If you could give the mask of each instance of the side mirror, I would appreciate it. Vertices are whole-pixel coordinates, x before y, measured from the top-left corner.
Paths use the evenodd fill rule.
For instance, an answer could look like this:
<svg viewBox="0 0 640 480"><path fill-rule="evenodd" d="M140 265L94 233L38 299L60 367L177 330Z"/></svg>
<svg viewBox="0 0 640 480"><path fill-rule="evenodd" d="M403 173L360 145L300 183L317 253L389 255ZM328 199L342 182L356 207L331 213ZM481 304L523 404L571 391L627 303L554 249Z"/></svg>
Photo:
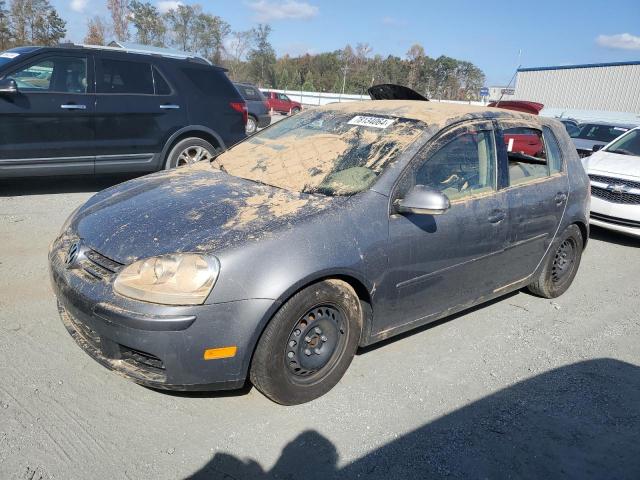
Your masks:
<svg viewBox="0 0 640 480"><path fill-rule="evenodd" d="M7 79L1 79L0 82L0 94L14 94L18 92L17 82L13 79L9 78Z"/></svg>
<svg viewBox="0 0 640 480"><path fill-rule="evenodd" d="M601 148L602 150L603 145L601 145L595 144L597 145L593 145L592 150L593 154L594 153L600 150Z"/></svg>
<svg viewBox="0 0 640 480"><path fill-rule="evenodd" d="M399 213L408 213L428 215L437 215L442 214L450 208L450 201L446 195L430 187L422 185L416 185L411 189L403 199L395 200L396 208Z"/></svg>

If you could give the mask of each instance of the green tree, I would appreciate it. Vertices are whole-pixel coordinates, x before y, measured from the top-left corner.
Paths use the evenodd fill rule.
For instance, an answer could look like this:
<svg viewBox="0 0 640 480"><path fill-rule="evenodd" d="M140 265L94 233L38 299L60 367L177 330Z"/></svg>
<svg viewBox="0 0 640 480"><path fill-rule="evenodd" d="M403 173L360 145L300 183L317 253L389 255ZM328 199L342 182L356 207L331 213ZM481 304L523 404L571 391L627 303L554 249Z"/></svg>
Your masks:
<svg viewBox="0 0 640 480"><path fill-rule="evenodd" d="M224 42L231 31L229 24L217 16L206 13L201 13L195 18L192 45L192 50L200 54L211 61L215 64L222 64L225 51Z"/></svg>
<svg viewBox="0 0 640 480"><path fill-rule="evenodd" d="M276 57L275 52L270 42L269 38L272 30L270 26L265 24L259 24L253 31L254 43L253 47L248 54L249 72L253 80L257 82L260 86L270 86L274 83L273 78L274 66L276 62Z"/></svg>
<svg viewBox="0 0 640 480"><path fill-rule="evenodd" d="M172 34L172 44L182 51L190 51L194 43L194 33L198 16L203 12L199 5L179 5L176 9L171 10L165 14L168 29Z"/></svg>
<svg viewBox="0 0 640 480"><path fill-rule="evenodd" d="M166 27L164 21L157 8L149 2L143 2L136 0L132 0L129 5L130 16L131 22L136 30L136 38L139 43L147 45L164 46L165 42Z"/></svg>
<svg viewBox="0 0 640 480"><path fill-rule="evenodd" d="M66 36L66 23L58 14L54 7L50 4L48 0L12 0L9 13L9 22L10 34L13 39L14 45L52 45L56 44Z"/></svg>

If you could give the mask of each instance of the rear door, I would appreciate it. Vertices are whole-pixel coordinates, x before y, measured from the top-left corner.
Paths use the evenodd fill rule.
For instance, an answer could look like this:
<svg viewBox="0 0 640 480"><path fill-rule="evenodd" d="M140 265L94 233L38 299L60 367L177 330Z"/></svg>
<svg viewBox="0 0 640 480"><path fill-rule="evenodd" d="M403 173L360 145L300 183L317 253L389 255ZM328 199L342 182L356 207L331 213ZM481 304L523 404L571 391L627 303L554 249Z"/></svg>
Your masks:
<svg viewBox="0 0 640 480"><path fill-rule="evenodd" d="M509 211L508 258L516 275L515 281L524 279L535 271L555 236L566 207L569 191L569 184L566 170L557 139L549 128L513 120L498 122L504 141L498 144L501 159L505 159L504 166L507 183L505 190L508 199ZM534 155L514 150L508 139L515 132L520 135L535 136L542 149Z"/></svg>
<svg viewBox="0 0 640 480"><path fill-rule="evenodd" d="M173 133L187 124L187 116L186 105L182 104L175 86L167 78L165 72L161 71L162 65L157 65L149 59L132 56L113 55L101 52L96 61L96 173L147 171L161 168L160 154L168 137Z"/></svg>
<svg viewBox="0 0 640 480"><path fill-rule="evenodd" d="M18 87L18 93L0 95L0 132L2 139L0 146L0 176L27 175L84 174L94 172L94 113L93 72L92 56L81 53L54 52L33 57L18 65L3 77L15 79Z"/></svg>

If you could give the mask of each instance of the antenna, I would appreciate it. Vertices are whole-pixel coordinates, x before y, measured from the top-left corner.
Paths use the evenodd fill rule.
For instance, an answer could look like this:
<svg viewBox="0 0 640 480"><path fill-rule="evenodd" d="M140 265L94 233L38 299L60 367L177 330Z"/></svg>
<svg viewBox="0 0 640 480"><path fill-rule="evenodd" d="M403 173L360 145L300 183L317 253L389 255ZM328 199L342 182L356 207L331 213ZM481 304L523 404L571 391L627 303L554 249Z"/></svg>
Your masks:
<svg viewBox="0 0 640 480"><path fill-rule="evenodd" d="M508 90L510 87L512 82L514 81L519 69L521 68L521 64L520 62L522 53L522 49L519 49L518 56L518 66L515 71L513 75L506 88L501 93L501 95L498 101L495 106L498 107L505 93L505 90Z"/></svg>

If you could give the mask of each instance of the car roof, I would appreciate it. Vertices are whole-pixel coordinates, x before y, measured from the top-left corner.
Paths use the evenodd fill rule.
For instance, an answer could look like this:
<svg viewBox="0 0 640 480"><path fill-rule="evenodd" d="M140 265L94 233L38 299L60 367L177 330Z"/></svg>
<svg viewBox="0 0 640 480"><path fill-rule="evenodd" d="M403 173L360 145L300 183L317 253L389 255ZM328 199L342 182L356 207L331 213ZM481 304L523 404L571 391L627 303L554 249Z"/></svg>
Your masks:
<svg viewBox="0 0 640 480"><path fill-rule="evenodd" d="M638 126L639 125L613 122L601 121L584 121L579 124L579 126L590 125L598 125L614 127L619 127L623 128L632 129Z"/></svg>
<svg viewBox="0 0 640 480"><path fill-rule="evenodd" d="M360 114L369 113L393 116L421 121L428 124L445 125L463 117L472 118L513 118L531 120L537 123L541 123L545 117L498 108L479 106L467 104L460 104L406 100L365 100L330 104L319 108L347 113Z"/></svg>

